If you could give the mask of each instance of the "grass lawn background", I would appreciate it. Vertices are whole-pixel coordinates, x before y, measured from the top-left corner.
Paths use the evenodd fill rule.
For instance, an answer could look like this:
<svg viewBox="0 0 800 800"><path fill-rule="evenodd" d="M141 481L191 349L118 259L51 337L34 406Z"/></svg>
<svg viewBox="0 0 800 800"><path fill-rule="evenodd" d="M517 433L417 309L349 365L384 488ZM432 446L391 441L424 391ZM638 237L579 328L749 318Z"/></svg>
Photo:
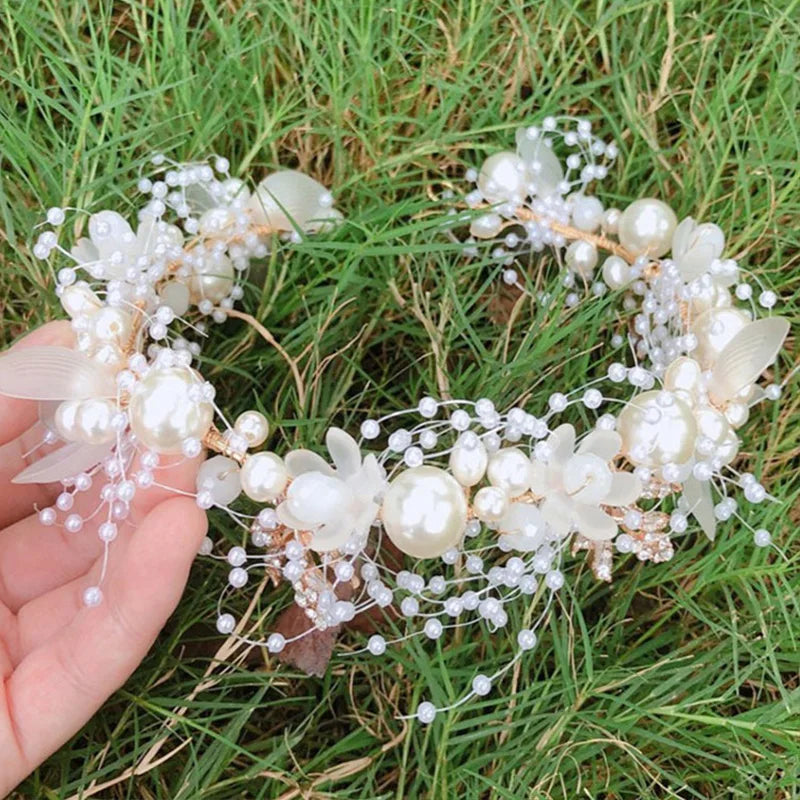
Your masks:
<svg viewBox="0 0 800 800"><path fill-rule="evenodd" d="M316 444L329 423L354 428L364 416L415 404L424 393L491 397L502 407L523 399L535 414L550 392L579 385L612 361L609 317L624 325L619 296L585 299L576 310L543 309L504 292L490 258L465 261L438 228L444 211L436 196L447 187L463 190L462 172L495 150L512 146L514 127L563 110L586 115L621 147L621 159L599 192L607 206L654 194L670 202L679 215L716 221L728 234L728 249L782 294L780 311L796 321L800 283L798 194L800 3L789 1L634 2L359 0L99 3L82 0L1 0L0 5L0 303L3 343L56 315L53 271L30 255L31 227L51 204L129 211L138 173L155 150L179 159L224 153L237 174L257 180L276 166L299 167L330 186L349 222L333 236L312 238L256 270L242 306L269 327L301 369L306 391L302 403L283 357L237 319L212 329L204 368L227 412L260 405L274 423L270 449ZM271 662L261 650L236 651L227 665L215 660L224 642L213 629L216 594L225 581L225 568L198 561L184 599L142 667L81 732L19 788L19 798L493 798L800 798L798 546L798 393L796 380L779 403L762 405L744 429L740 468L759 473L781 503L748 509L750 522L771 529L782 554L754 549L749 533L727 522L713 545L699 535L683 540L674 561L658 566L618 558L613 585L599 585L579 560L535 651L491 695L426 727L395 720L425 694L442 706L513 650L506 640L476 632L431 648L414 643L382 657L336 657L324 679L308 679ZM560 292L552 257L529 265L530 281ZM286 597L265 592L251 618L269 625ZM777 373L787 376L798 354L792 338ZM234 536L221 517L212 516L214 539ZM344 638L343 650L364 642L356 634ZM527 608L516 608L511 623L518 627Z"/></svg>

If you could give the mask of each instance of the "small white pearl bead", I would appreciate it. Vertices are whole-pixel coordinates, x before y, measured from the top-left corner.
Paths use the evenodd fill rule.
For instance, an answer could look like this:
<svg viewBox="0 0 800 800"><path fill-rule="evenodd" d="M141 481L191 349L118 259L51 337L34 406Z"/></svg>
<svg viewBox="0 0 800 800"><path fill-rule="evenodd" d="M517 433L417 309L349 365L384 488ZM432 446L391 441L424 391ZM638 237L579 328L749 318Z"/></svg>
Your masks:
<svg viewBox="0 0 800 800"><path fill-rule="evenodd" d="M548 572L545 579L547 586L552 590L559 590L564 585L564 576L559 570L553 570Z"/></svg>
<svg viewBox="0 0 800 800"><path fill-rule="evenodd" d="M111 542L118 536L118 529L115 523L110 521L106 521L101 524L98 529L98 537L104 542Z"/></svg>
<svg viewBox="0 0 800 800"><path fill-rule="evenodd" d="M231 614L227 613L221 615L217 618L216 625L218 632L224 635L228 635L234 631L235 627L235 619Z"/></svg>
<svg viewBox="0 0 800 800"><path fill-rule="evenodd" d="M424 632L427 637L433 640L437 639L442 635L443 629L442 623L437 618L431 618L426 621L424 628Z"/></svg>
<svg viewBox="0 0 800 800"><path fill-rule="evenodd" d="M377 656L383 655L386 650L386 643L384 637L376 634L370 637L368 641L368 649L371 654Z"/></svg>
<svg viewBox="0 0 800 800"><path fill-rule="evenodd" d="M380 433L380 424L375 420L369 419L362 422L360 430L361 434L364 439L371 440L377 438Z"/></svg>
<svg viewBox="0 0 800 800"><path fill-rule="evenodd" d="M418 405L418 413L425 418L431 418L437 415L438 409L438 403L435 398L426 396L421 399Z"/></svg>
<svg viewBox="0 0 800 800"><path fill-rule="evenodd" d="M78 514L69 514L65 520L64 526L68 533L77 533L83 528L83 518Z"/></svg>
<svg viewBox="0 0 800 800"><path fill-rule="evenodd" d="M247 562L247 554L245 549L240 546L235 546L230 549L227 556L228 563L234 567L240 567Z"/></svg>
<svg viewBox="0 0 800 800"><path fill-rule="evenodd" d="M423 724L430 724L435 718L437 711L436 707L430 701L421 702L417 708L416 717Z"/></svg>
<svg viewBox="0 0 800 800"><path fill-rule="evenodd" d="M754 532L754 544L759 547L763 548L769 546L771 542L771 536L769 532L765 529L759 529Z"/></svg>
<svg viewBox="0 0 800 800"><path fill-rule="evenodd" d="M228 581L232 587L239 588L243 587L248 582L248 574L246 570L240 567L236 567L231 569L228 576Z"/></svg>
<svg viewBox="0 0 800 800"><path fill-rule="evenodd" d="M86 607L96 607L102 602L103 596L102 590L96 586L91 586L86 589L83 594L83 602Z"/></svg>

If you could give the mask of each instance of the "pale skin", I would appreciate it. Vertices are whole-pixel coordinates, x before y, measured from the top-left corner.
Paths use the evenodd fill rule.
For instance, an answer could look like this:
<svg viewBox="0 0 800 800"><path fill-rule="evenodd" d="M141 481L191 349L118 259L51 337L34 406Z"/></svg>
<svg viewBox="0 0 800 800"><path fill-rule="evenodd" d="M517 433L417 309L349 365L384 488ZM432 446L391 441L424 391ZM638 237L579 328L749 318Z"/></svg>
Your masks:
<svg viewBox="0 0 800 800"><path fill-rule="evenodd" d="M103 603L88 609L81 600L84 589L97 583L104 549L96 530L105 517L97 514L78 534L66 533L62 527L42 527L33 508L51 505L62 486L11 485L11 478L36 456L25 458L23 454L41 436L36 403L0 396L0 679L0 797L4 795L79 730L138 666L177 604L207 528L206 516L191 499L157 488L139 491L132 502L129 521L121 524L118 537L111 545L109 567L102 585ZM199 461L181 460L156 472L157 482L180 489L192 490ZM72 337L68 323L50 323L21 340L14 347L48 344L69 345ZM77 496L74 510L88 514L96 507L103 480L99 475L90 490Z"/></svg>

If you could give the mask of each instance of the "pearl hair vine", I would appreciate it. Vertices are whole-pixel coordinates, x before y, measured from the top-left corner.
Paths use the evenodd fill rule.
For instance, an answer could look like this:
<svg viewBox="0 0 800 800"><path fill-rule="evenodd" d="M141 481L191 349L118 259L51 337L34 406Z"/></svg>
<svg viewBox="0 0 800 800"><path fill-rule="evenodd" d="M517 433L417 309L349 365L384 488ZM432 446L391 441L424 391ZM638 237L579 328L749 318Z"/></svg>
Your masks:
<svg viewBox="0 0 800 800"><path fill-rule="evenodd" d="M83 600L89 606L100 604L109 546L130 513L134 495L153 486L184 493L181 489L160 484L158 471L176 458L197 458L204 449L225 454L225 462L241 463L248 449L264 442L269 433L267 419L257 410L244 411L231 427L214 403L215 388L203 379L194 363L202 348L196 339L207 335L205 317L222 324L243 295L242 279L253 259L264 258L275 240L299 242L304 234L329 229L342 218L326 188L301 172L286 170L271 173L251 192L243 180L230 175L228 159L218 156L203 162L177 163L158 153L150 160L156 171L153 177L140 176L137 189L147 198L139 211L136 231L118 212L106 209L88 214L88 237L79 238L68 250L58 239L69 210L83 215L80 209L49 208L42 232L31 250L38 259L58 258L56 293L75 333L75 347L32 346L0 355L0 394L38 401L43 437L27 456L47 452L13 479L17 483L63 483L54 506L38 510L41 525L60 525L70 534L78 534L88 521L102 519L96 533L105 544L105 557L98 585L85 588ZM96 507L78 512L77 499L97 481L103 481ZM196 495L198 504L206 508L223 499L219 488L214 495L201 486ZM201 471L206 476L212 458Z"/></svg>
<svg viewBox="0 0 800 800"><path fill-rule="evenodd" d="M31 466L22 480L65 482L56 507L69 513L74 494L99 476L108 519L97 532L110 542L134 492L151 485L163 454L198 455L204 446L215 454L201 465L193 495L201 508L218 507L228 514L248 544L227 549L228 581L218 600L217 630L285 657L300 640L339 628L361 614L381 610L389 631L370 635L363 650L375 656L408 639L439 640L452 631L475 627L512 640L513 654L489 675L478 674L459 699L438 707L425 698L410 715L423 723L490 691L533 648L574 555L585 550L596 578L610 582L614 551L657 563L671 559L675 540L698 527L713 541L718 523L732 519L752 532L756 546L770 545L770 533L749 523L733 493L756 505L770 498L755 476L733 467L750 406L764 399L779 400L780 384L758 386L759 377L774 363L790 327L780 316L757 316L752 287L739 263L723 256L725 236L714 223L679 222L670 207L656 198L637 199L622 211L607 209L588 189L606 176L618 149L593 135L589 121L550 117L517 133L517 150L494 154L466 177L478 186L467 194L455 223L469 225L468 256L486 244L501 267L504 281L527 292L514 264L517 256L550 248L564 264L568 290L585 280L595 294L618 290L625 310L634 312L630 334L634 364L612 363L604 376L550 395L542 408L499 410L492 399L420 399L416 407L361 421L358 439L335 427L326 434L327 459L309 450L247 452L268 440L268 422L258 411L248 411L222 432L214 428L214 390L191 367L197 344L169 338L165 329L190 309L222 321L238 296L234 273L265 252L267 232L284 231L289 237L330 225L336 217L324 188L297 173L249 196L242 185L213 178L203 165L172 166L162 182L143 178L140 187L151 195L136 234L111 211L90 217L90 239L67 253L46 232L35 246L42 258L55 249L78 262L59 275L59 294L78 334L77 349L29 348L0 358L0 392L40 400L47 444L66 443ZM227 610L227 599L257 582L289 585L306 624L297 633L277 629L264 636ZM510 608L525 608L525 626L511 632ZM758 303L769 312L778 299L771 289L761 288ZM106 294L76 280L75 268L84 269ZM162 219L169 207L193 239ZM56 508L41 511L43 524L58 524ZM77 533L84 523L69 516L63 526ZM84 600L99 603L99 588L91 586ZM50 224L62 224L62 211L50 209ZM236 505L241 493L250 501L245 512ZM567 305L579 302L578 292L568 291ZM235 271L216 272L227 258ZM211 555L214 545L207 539L200 552ZM607 255L595 280L600 251Z"/></svg>
<svg viewBox="0 0 800 800"><path fill-rule="evenodd" d="M565 263L567 288L592 280L601 250L608 254L592 292L621 291L625 310L637 310L632 323L633 365L612 362L605 375L565 392L553 392L536 415L520 406L502 413L487 396L478 400L421 398L417 407L362 421L359 440L334 427L327 431L328 460L309 450L251 455L240 472L244 494L267 504L250 523L251 550L238 545L228 551L229 576L218 605L217 630L301 665L304 659L285 655L300 639L339 627L362 614L381 609L392 634L372 633L363 649L375 656L414 637L434 641L470 625L513 640L514 654L490 674L477 674L459 699L439 707L424 698L410 716L423 723L486 694L537 643L538 631L566 579L565 563L585 550L595 577L610 582L614 551L658 564L673 557L674 540L691 532L693 520L711 541L719 523L732 519L751 532L756 546L769 546L771 534L748 523L733 492L742 489L745 501L756 505L770 497L755 476L732 467L740 445L737 431L747 420L751 404L780 397L780 385L758 386L756 381L775 360L789 329L787 320L772 315L757 320L750 286L736 260L723 257L724 235L717 225L678 219L666 203L654 198L637 199L623 211L606 208L587 188L605 177L618 149L592 135L589 121L548 117L541 126L517 131L517 151L494 154L466 177L478 185L464 200L470 211L455 218L470 226L467 255L489 240L507 283L525 290L513 265L517 254L549 248ZM224 607L228 597L246 588L253 574L290 585L310 627L276 630L260 639ZM525 627L509 632L511 605L527 608ZM758 299L762 308L770 310L778 298L764 287ZM592 413L595 424L578 427L570 418L580 419ZM578 303L578 294L569 292L566 305Z"/></svg>

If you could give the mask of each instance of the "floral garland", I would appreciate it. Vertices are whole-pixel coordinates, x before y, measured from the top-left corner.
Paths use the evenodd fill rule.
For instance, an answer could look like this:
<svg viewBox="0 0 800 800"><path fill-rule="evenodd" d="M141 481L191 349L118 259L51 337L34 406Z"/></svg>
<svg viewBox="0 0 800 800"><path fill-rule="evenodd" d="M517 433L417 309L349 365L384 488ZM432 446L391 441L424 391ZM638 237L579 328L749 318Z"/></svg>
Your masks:
<svg viewBox="0 0 800 800"><path fill-rule="evenodd" d="M477 674L459 701L441 710L425 699L411 715L428 724L440 712L490 692L495 682L536 645L538 628L565 579L564 566L571 555L587 550L597 579L611 580L613 550L657 563L671 559L675 539L696 525L712 540L719 522L733 518L752 531L756 546L770 545L770 533L750 527L733 495L739 488L749 504L770 499L757 478L732 467L751 405L780 397L780 385L759 386L756 381L775 360L790 327L786 319L769 315L756 319L753 282L735 260L723 257L725 237L718 225L678 219L668 205L654 197L636 200L622 211L604 206L588 187L605 178L618 149L593 135L588 120L547 117L541 125L517 131L517 150L494 154L466 177L475 184L454 220L470 226L467 256L487 242L507 284L525 290L514 264L519 255L551 248L563 264L568 306L578 302L581 282L597 294L620 289L624 308L635 311L630 338L634 364L612 363L605 377L550 396L544 409L499 411L490 398L454 400L421 399L416 408L362 421L359 440L333 427L325 438L330 462L309 450L247 452L267 440L268 426L262 415L248 410L222 434L213 427L213 389L190 368L197 345L167 337L168 326L194 303L200 313L221 321L241 294L232 274L266 251L268 235L281 230L291 237L332 224L336 217L325 189L299 173L275 173L250 197L240 182L214 179L208 166L175 167L158 183L143 179L139 187L152 195L135 236L122 218L107 210L89 218L90 240L79 240L71 256L105 291L104 300L69 267L60 272L58 292L79 336L76 351L44 349L0 360L0 392L42 400L48 440L68 443L29 468L19 479L66 482L55 506L68 513L72 495L102 474L108 518L97 531L110 542L134 492L151 484L162 454L198 455L203 446L217 453L200 467L195 495L199 507L222 507L247 533L252 549L236 546L227 551L228 584L220 596L217 630L280 654L300 639L337 627L376 607L406 629L392 640L374 633L364 648L375 656L413 636L437 640L449 630L475 625L510 636L508 604L540 602L540 614L528 627L514 632L515 654L491 675ZM277 630L258 640L250 640L223 603L258 575L290 584L309 625L290 637ZM574 405L595 416L594 424L578 428L562 418ZM231 508L241 493L262 506L255 516ZM50 231L35 246L41 258L60 246ZM769 312L778 300L774 291L759 287L758 305ZM162 219L167 207L175 210L191 240ZM84 522L69 514L61 525L76 533ZM42 524L56 524L56 509L42 510ZM89 606L101 600L97 586L84 595ZM48 222L61 224L62 211L50 209ZM430 563L441 564L440 574L425 578Z"/></svg>

